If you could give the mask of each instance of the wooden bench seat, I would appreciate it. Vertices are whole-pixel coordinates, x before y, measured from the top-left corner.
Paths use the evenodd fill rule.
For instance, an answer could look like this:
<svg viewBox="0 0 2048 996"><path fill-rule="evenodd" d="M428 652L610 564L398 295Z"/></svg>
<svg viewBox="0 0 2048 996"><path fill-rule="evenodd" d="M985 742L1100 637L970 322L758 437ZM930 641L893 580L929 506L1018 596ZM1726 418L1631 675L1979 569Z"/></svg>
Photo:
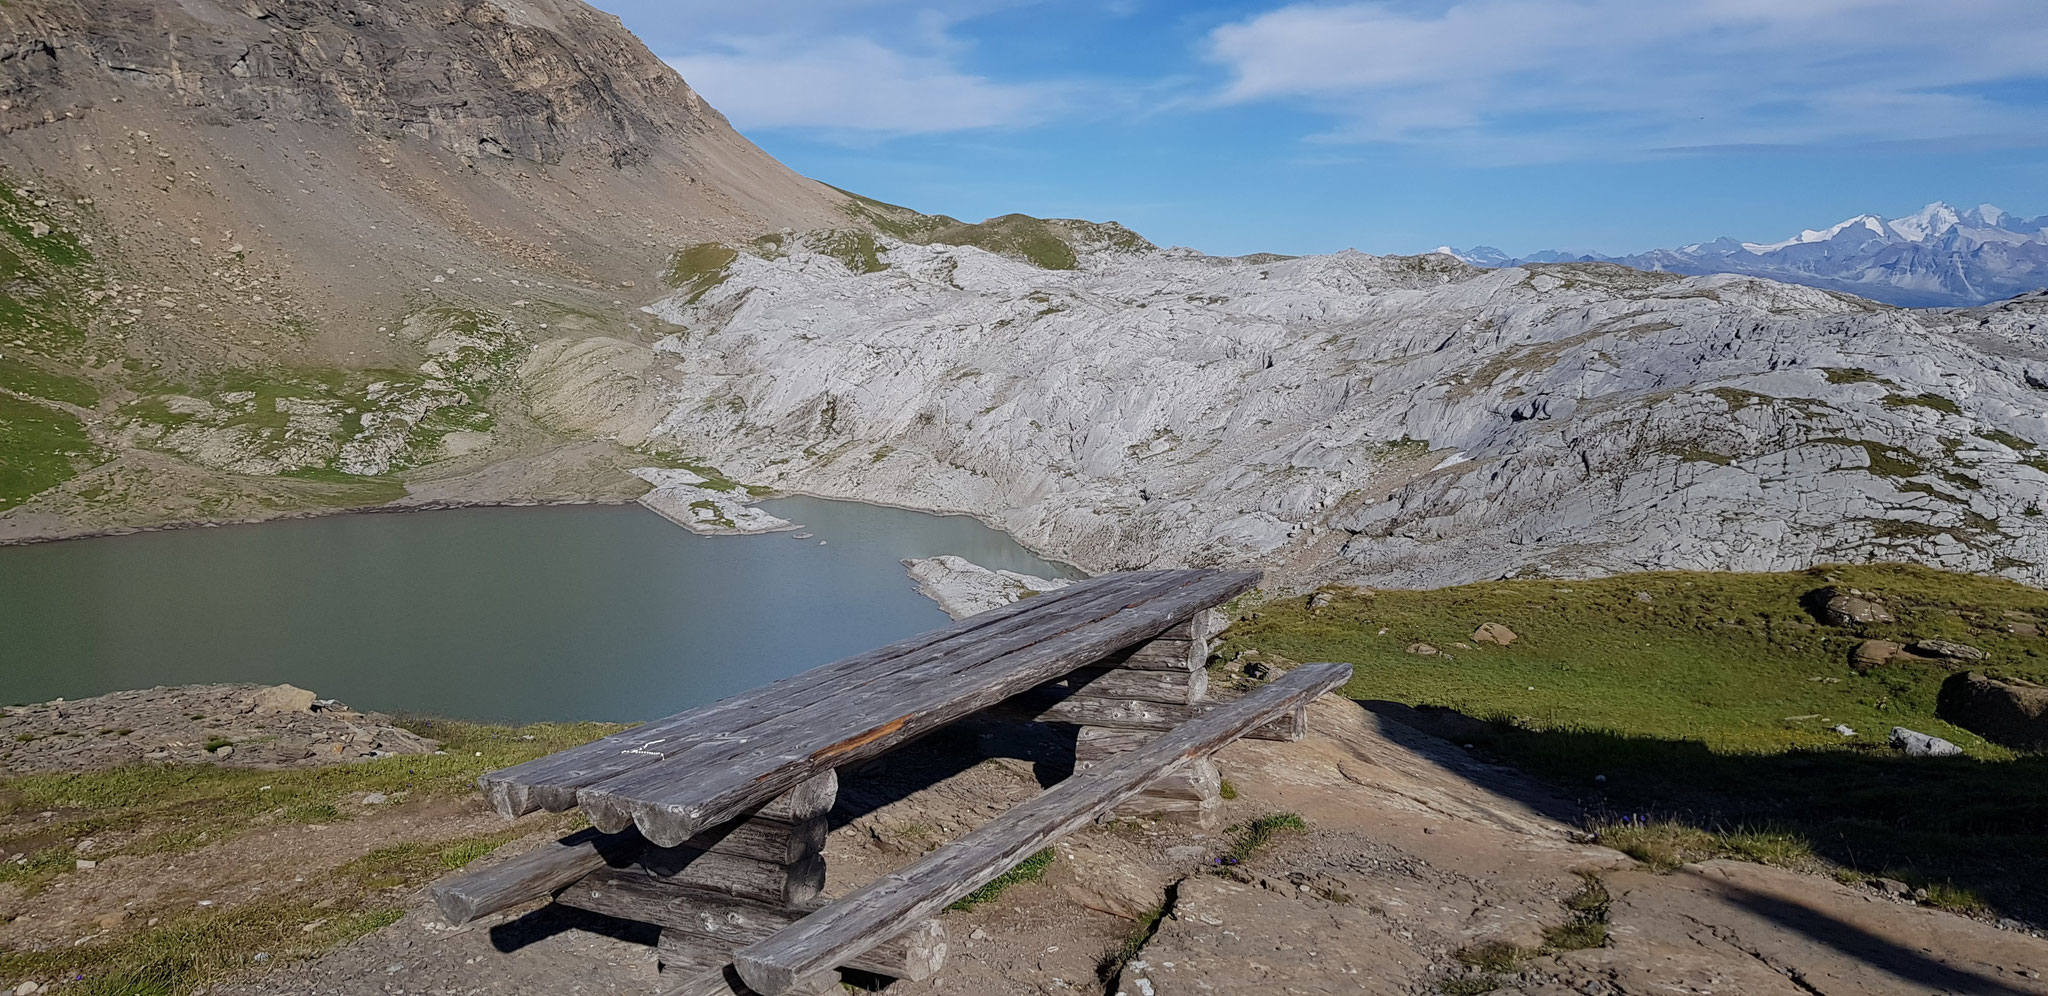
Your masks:
<svg viewBox="0 0 2048 996"><path fill-rule="evenodd" d="M658 846L680 846L701 831L735 819L824 771L881 754L899 744L1138 644L1256 585L1257 572L1166 571L1103 576L1019 603L697 709L485 777L482 784L501 815L515 816L541 808L559 811L580 805L599 829L615 833L633 827Z"/></svg>
<svg viewBox="0 0 2048 996"><path fill-rule="evenodd" d="M1271 720L1290 713L1349 680L1353 669L1349 664L1322 663L1303 666L1233 702L1209 710L1142 746L1078 773L1040 795L901 870L831 902L792 925L736 952L733 965L747 986L764 996L780 996L809 987L822 975L974 891L1057 838L1091 823L1178 765L1209 754Z"/></svg>

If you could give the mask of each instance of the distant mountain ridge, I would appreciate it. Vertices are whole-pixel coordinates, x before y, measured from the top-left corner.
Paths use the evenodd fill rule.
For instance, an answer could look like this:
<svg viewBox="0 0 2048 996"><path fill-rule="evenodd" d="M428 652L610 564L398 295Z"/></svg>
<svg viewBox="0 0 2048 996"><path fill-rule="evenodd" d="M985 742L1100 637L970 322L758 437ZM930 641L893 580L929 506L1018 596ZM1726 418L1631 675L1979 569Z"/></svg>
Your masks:
<svg viewBox="0 0 2048 996"><path fill-rule="evenodd" d="M1854 294L1888 304L1911 307L1975 306L2048 287L2048 215L2026 220L1987 203L1962 211L1935 201L1914 214L1890 219L1868 213L1772 243L1744 242L1725 236L1712 241L1621 256L1551 250L1514 258L1488 245L1459 250L1446 246L1436 249L1477 267L1496 267L1555 262L1613 262L1643 270L1695 275L1735 272Z"/></svg>

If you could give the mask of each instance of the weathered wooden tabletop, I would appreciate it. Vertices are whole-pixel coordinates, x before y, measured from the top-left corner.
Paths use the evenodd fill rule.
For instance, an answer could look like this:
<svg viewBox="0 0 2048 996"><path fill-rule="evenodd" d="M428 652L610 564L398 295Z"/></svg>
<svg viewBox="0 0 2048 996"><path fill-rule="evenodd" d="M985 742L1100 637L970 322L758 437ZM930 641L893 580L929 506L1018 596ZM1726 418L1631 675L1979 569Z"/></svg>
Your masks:
<svg viewBox="0 0 2048 996"><path fill-rule="evenodd" d="M657 846L677 846L704 830L744 815L822 772L883 753L904 742L1145 641L1257 585L1260 573L1186 570L1105 575L975 616L931 632L560 753L485 776L483 784L495 807L508 818L543 808L559 812L580 805L599 828L612 834L634 826Z"/></svg>

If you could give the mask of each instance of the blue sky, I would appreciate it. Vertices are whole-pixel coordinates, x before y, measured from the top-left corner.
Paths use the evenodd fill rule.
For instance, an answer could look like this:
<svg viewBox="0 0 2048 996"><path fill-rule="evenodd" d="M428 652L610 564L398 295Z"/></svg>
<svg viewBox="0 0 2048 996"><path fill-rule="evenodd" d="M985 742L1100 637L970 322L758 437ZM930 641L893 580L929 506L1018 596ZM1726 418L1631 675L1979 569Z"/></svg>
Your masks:
<svg viewBox="0 0 2048 996"><path fill-rule="evenodd" d="M1899 217L1932 200L1997 204L2021 216L2048 215L2048 0L1366 0L1314 3L1209 3L1167 0L758 0L594 0L619 16L752 139L802 173L870 196L972 221L1007 212L1120 220L1156 241L1216 253L1422 250L1487 243L1517 254L1550 247L1626 253L1726 235L1768 241L1867 211Z"/></svg>

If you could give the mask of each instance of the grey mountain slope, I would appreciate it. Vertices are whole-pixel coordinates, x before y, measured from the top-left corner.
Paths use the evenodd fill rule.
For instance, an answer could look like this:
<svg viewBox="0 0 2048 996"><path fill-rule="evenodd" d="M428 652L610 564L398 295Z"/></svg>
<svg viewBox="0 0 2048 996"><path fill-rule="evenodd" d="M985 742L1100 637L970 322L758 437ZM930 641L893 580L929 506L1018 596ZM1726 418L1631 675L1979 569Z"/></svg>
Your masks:
<svg viewBox="0 0 2048 996"><path fill-rule="evenodd" d="M1306 585L1324 577L1418 587L1528 572L1567 575L1650 568L1775 570L1831 560L1909 560L2047 582L2048 295L1961 311L1902 311L1819 290L1736 276L1681 277L1589 263L1480 271L1438 256L1381 258L1352 253L1250 263L1178 251L1085 253L1077 271L1050 271L970 247L887 245L880 272L857 272L796 242L767 258L741 254L707 292L672 297L653 309L680 328L657 346L668 413L653 435L752 484L984 516L1041 550L1093 569L1256 561Z"/></svg>

